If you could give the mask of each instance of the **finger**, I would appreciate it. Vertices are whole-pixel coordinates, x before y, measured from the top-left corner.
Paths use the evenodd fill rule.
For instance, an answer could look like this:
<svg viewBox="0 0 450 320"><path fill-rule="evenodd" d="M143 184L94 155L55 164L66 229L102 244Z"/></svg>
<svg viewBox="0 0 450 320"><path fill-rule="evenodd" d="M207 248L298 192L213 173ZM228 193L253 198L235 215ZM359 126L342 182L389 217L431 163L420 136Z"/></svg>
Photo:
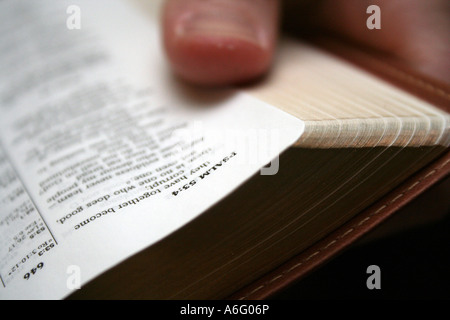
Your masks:
<svg viewBox="0 0 450 320"><path fill-rule="evenodd" d="M197 84L211 86L234 84L252 80L267 72L271 64L277 36L279 9L278 0L167 0L165 6L163 14L163 36L166 52L175 73L184 79Z"/></svg>

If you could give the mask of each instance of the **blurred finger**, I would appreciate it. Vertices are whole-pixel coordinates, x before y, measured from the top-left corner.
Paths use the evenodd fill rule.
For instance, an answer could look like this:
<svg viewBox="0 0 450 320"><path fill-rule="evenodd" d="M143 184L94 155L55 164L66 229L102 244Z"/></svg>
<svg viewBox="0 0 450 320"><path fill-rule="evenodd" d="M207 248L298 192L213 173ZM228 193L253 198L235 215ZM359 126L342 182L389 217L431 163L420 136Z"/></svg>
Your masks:
<svg viewBox="0 0 450 320"><path fill-rule="evenodd" d="M278 0L168 0L165 5L163 16L164 43L167 54L175 73L192 83L210 86L234 84L249 81L264 74L270 67L277 37L278 27L279 5Z"/></svg>

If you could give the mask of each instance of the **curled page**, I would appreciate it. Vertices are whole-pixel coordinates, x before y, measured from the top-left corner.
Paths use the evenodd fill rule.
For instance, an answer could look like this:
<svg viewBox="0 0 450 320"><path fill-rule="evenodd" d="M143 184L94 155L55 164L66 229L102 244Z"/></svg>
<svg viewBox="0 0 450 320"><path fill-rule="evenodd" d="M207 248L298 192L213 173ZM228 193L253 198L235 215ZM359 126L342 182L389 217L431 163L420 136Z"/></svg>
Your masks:
<svg viewBox="0 0 450 320"><path fill-rule="evenodd" d="M260 174L277 174L277 156L298 140L305 128L302 121L244 93L230 90L217 92L199 92L172 79L161 50L157 18L158 8L156 0L154 20L140 15L139 11L124 1L35 1L13 0L0 2L0 69L0 200L2 205L0 212L0 299L61 299L110 268L175 231L218 202L269 163Z"/></svg>

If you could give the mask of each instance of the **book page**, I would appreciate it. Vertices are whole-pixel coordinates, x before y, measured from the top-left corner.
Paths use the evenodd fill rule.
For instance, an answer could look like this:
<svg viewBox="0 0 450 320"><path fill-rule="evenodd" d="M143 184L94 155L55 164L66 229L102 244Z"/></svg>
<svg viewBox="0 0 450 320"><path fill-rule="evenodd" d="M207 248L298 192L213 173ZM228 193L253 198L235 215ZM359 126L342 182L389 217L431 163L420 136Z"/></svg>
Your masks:
<svg viewBox="0 0 450 320"><path fill-rule="evenodd" d="M302 121L244 93L232 91L201 92L179 83L170 74L160 44L157 15L159 1L151 1L155 7L154 20L145 18L126 1L36 1L12 0L0 2L0 28L2 35L0 42L0 244L0 299L61 299L106 270L165 237L196 217L230 193L266 165L272 163L263 173L276 175L278 155L298 140L305 128ZM76 21L77 11L82 19Z"/></svg>

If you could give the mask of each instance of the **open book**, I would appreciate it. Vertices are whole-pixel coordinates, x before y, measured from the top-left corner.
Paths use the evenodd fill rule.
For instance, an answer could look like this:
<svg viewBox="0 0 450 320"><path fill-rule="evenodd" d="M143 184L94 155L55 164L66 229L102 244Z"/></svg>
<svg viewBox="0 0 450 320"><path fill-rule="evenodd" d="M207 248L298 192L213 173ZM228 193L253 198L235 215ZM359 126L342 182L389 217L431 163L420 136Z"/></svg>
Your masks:
<svg viewBox="0 0 450 320"><path fill-rule="evenodd" d="M449 144L449 114L437 106L410 94L316 47L290 40L283 40L274 71L271 76L253 87L205 92L182 84L171 75L161 49L158 19L161 1L148 1L146 9L126 1L33 1L16 0L0 2L0 69L0 202L0 299L116 298L197 299L229 297L322 240L356 217L360 217L359 226L367 226L370 219L360 214L414 174L442 157ZM322 251L335 247L337 240L325 242L324 250L310 252L302 262L289 266L289 272L319 257ZM284 274L257 285L239 298L253 297L264 288L276 283ZM80 28L70 28L67 21L70 5L81 13ZM449 94L438 88L439 96L448 105ZM392 205L375 208L377 214ZM446 171L447 160L438 168ZM356 234L354 227L343 232ZM394 195L392 204L402 198Z"/></svg>

